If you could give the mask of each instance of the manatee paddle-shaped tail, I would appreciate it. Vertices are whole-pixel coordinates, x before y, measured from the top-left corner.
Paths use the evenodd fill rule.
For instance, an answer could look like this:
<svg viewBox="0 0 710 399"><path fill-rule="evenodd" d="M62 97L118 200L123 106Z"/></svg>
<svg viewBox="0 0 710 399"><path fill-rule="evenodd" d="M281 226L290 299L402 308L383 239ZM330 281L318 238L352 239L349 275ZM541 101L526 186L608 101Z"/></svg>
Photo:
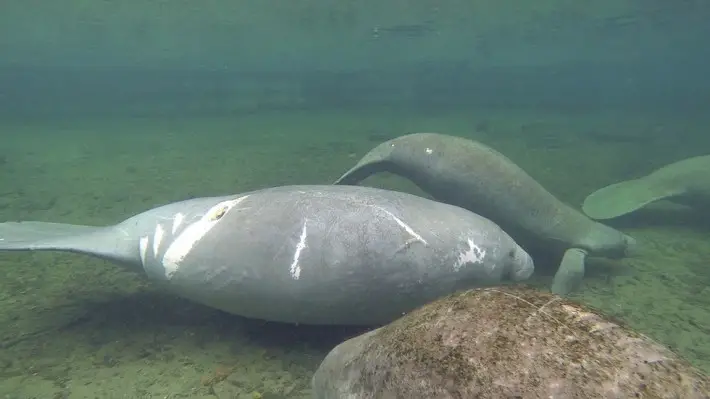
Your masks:
<svg viewBox="0 0 710 399"><path fill-rule="evenodd" d="M602 220L615 218L635 211L642 208L651 203L673 196L680 194L678 190L671 188L663 188L654 186L653 182L646 179L636 179L609 185L594 192L587 197L582 205L582 209L585 214L593 219Z"/></svg>
<svg viewBox="0 0 710 399"><path fill-rule="evenodd" d="M111 227L98 227L56 223L26 221L24 222L10 222L0 223L0 251L53 251L68 252L88 255L124 264L131 264L135 263L134 249L117 235L115 229Z"/></svg>
<svg viewBox="0 0 710 399"><path fill-rule="evenodd" d="M381 172L394 173L410 180L438 201L458 206L490 219L527 247L545 248L564 253L562 264L554 279L553 291L557 293L568 293L578 286L583 275L585 255L618 258L628 256L634 245L634 240L621 232L591 219L558 199L506 156L482 143L460 137L435 133L415 133L398 137L380 144L368 152L356 165L335 181L337 185L355 185L371 175Z"/></svg>
<svg viewBox="0 0 710 399"><path fill-rule="evenodd" d="M680 203L692 205L698 202L705 202L710 200L710 156L700 156L687 159L667 165L641 178L616 183L600 189L589 195L585 200L582 207L583 212L590 217L597 220L610 219L628 214L644 207L654 202L665 199Z"/></svg>
<svg viewBox="0 0 710 399"><path fill-rule="evenodd" d="M387 149L377 147L368 153L353 167L336 180L333 184L338 185L356 185L361 181L372 175L384 170L395 169L397 165L391 164L387 164L386 157L387 154L382 151Z"/></svg>

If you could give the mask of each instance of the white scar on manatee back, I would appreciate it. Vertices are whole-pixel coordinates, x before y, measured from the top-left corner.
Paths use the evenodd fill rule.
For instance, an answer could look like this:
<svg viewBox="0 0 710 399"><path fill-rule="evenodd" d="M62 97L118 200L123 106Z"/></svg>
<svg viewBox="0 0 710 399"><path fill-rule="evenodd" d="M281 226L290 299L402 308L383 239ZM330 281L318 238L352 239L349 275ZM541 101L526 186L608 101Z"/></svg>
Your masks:
<svg viewBox="0 0 710 399"><path fill-rule="evenodd" d="M296 246L293 257L293 260L290 266L290 271L291 277L295 280L299 280L301 272L301 268L299 263L299 259L303 250L306 248L307 230L307 224L308 220L306 219L303 224L303 225L299 239L299 241Z"/></svg>
<svg viewBox="0 0 710 399"><path fill-rule="evenodd" d="M154 257L158 257L158 252L160 248L160 245L163 239L164 235L164 230L161 224L157 224L155 228L154 236L153 241L153 253Z"/></svg>
<svg viewBox="0 0 710 399"><path fill-rule="evenodd" d="M429 245L424 238L415 231L407 224L391 212L383 208L379 207L374 207L383 212L388 216L407 232L412 238L408 242L412 240L421 242L426 245Z"/></svg>
<svg viewBox="0 0 710 399"><path fill-rule="evenodd" d="M141 262L144 268L145 268L146 264L146 260L147 248L149 239L148 236L142 236L139 240L139 250Z"/></svg>
<svg viewBox="0 0 710 399"><path fill-rule="evenodd" d="M179 212L174 216L173 220L173 224L171 232L172 232L173 236L184 220L184 214Z"/></svg>
<svg viewBox="0 0 710 399"><path fill-rule="evenodd" d="M459 255L454 265L454 270L459 271L462 266L469 263L476 264L482 264L486 255L486 250L475 244L475 243L471 238L467 238L466 241L468 248L463 250Z"/></svg>
<svg viewBox="0 0 710 399"><path fill-rule="evenodd" d="M486 254L486 250L476 244L472 238L466 238L467 248L460 252L453 266L454 269L457 273L465 264L483 264ZM392 213L380 207L375 207L385 213L409 234L412 237L404 243L395 253L400 251L406 248L414 242L420 242L426 245L428 245L427 241L418 233L414 229Z"/></svg>
<svg viewBox="0 0 710 399"><path fill-rule="evenodd" d="M305 220L303 224L298 242L295 249L292 262L289 269L291 277L295 280L299 280L301 273L301 266L299 262L302 251L307 248L306 240L308 235L307 230L307 226L308 220ZM391 212L381 207L374 206L374 208L384 213L407 233L411 236L395 253L400 251L415 242L420 242L426 245L428 245L427 241L410 226Z"/></svg>
<svg viewBox="0 0 710 399"><path fill-rule="evenodd" d="M222 220L223 216L248 197L248 195L231 200L223 201L213 206L199 219L183 228L177 235L173 237L164 253L160 262L163 267L166 278L171 279L179 268L182 261L187 257L194 246L213 228ZM156 226L152 236L152 243L153 256L157 261L163 243L166 231L160 221ZM151 237L146 235L139 238L139 252L142 264L146 268L148 246L151 241ZM177 212L170 220L172 224L170 231L174 236L184 222L185 215Z"/></svg>
<svg viewBox="0 0 710 399"><path fill-rule="evenodd" d="M153 239L153 248L154 256L157 257L163 234L162 226L157 223ZM144 236L139 239L139 249L141 262L144 266L146 262L147 249L149 242L149 236ZM172 222L171 234L174 235L184 220L185 215L179 211L171 218ZM124 235L128 235L125 231Z"/></svg>
<svg viewBox="0 0 710 399"><path fill-rule="evenodd" d="M224 201L214 206L197 221L187 226L176 238L170 245L163 256L162 264L165 268L166 277L170 278L178 269L180 264L190 252L195 245L215 226L222 220L223 216L231 210L235 206L248 197L247 195L233 200Z"/></svg>

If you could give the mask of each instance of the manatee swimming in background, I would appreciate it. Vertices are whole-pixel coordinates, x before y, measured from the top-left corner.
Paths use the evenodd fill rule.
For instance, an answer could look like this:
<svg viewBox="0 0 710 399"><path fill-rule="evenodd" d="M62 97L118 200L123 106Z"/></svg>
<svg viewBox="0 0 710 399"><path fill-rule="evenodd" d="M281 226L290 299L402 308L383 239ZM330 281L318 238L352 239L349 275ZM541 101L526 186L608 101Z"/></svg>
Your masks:
<svg viewBox="0 0 710 399"><path fill-rule="evenodd" d="M437 200L465 208L492 220L524 246L538 246L564 253L552 286L552 292L563 295L574 290L583 278L586 255L619 258L628 255L635 242L632 238L612 228L596 222L559 200L516 164L499 152L479 142L460 137L434 133L415 133L398 137L380 144L371 150L352 168L337 180L334 184L357 184L371 175L381 172L390 172L407 178Z"/></svg>
<svg viewBox="0 0 710 399"><path fill-rule="evenodd" d="M619 182L600 189L589 195L583 203L582 210L590 217L598 220L615 218L633 212L659 200L669 200L676 203L691 206L710 205L710 154L686 159L665 166L637 179Z"/></svg>
<svg viewBox="0 0 710 399"><path fill-rule="evenodd" d="M518 398L524 399L651 398L697 399L710 397L710 382L706 376L668 349L645 336L609 320L595 311L557 296L522 287L483 288L457 293L428 304L385 326L348 340L335 347L324 359L312 379L313 399L465 399L474 398L485 399Z"/></svg>

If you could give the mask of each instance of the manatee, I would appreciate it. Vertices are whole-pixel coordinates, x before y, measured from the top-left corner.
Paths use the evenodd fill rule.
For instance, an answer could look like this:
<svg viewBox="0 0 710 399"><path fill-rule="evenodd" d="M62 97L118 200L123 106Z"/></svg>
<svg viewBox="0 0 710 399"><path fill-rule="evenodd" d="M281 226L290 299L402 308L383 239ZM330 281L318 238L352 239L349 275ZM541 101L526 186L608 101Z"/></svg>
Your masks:
<svg viewBox="0 0 710 399"><path fill-rule="evenodd" d="M686 159L662 167L645 176L636 179L615 183L594 192L585 199L582 208L583 212L590 217L598 220L611 219L631 213L659 200L668 200L682 205L697 206L710 204L710 154Z"/></svg>
<svg viewBox="0 0 710 399"><path fill-rule="evenodd" d="M390 172L409 179L436 200L462 207L479 214L495 222L525 247L540 247L564 253L552 286L552 292L562 295L572 292L579 286L584 275L586 255L619 258L632 254L635 243L634 239L612 228L594 221L575 209L559 200L507 157L482 143L459 137L434 133L415 133L398 137L380 144L365 155L356 165L334 183L348 185L357 184L371 175L380 172Z"/></svg>
<svg viewBox="0 0 710 399"><path fill-rule="evenodd" d="M474 289L454 294L425 305L389 324L350 339L338 345L325 357L312 378L312 390L314 399L433 399L479 398L484 399L515 398L672 398L695 399L710 397L710 382L707 376L667 348L590 308L554 295L519 286Z"/></svg>
<svg viewBox="0 0 710 399"><path fill-rule="evenodd" d="M180 296L233 314L270 321L310 324L370 325L386 323L427 302L460 289L528 279L535 268L530 256L496 224L467 210L409 194L372 188L316 185L274 187L229 196L197 198L165 205L143 212L113 226L99 227L40 222L0 222L0 251L64 251L90 255L128 266Z"/></svg>

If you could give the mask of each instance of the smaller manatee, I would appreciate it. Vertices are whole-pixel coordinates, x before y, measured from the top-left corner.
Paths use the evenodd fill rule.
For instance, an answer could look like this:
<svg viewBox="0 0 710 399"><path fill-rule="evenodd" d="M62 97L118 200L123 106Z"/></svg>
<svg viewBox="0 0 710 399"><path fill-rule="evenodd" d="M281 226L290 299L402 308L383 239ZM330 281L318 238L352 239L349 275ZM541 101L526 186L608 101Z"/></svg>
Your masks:
<svg viewBox="0 0 710 399"><path fill-rule="evenodd" d="M523 287L507 287L478 289L457 293L428 304L385 326L348 340L334 348L322 362L311 380L315 399L383 399L526 398L672 398L697 399L710 397L710 382L707 377L671 351L648 338L605 318L595 311L557 296Z"/></svg>
<svg viewBox="0 0 710 399"><path fill-rule="evenodd" d="M388 172L407 178L438 201L464 208L491 220L527 248L538 247L563 254L551 288L553 293L563 295L575 291L583 280L586 256L599 256L617 258L633 255L636 247L634 239L619 231L595 221L557 198L509 158L483 143L461 137L436 133L412 133L381 143L362 157L359 162L334 182L339 185L356 185L375 173Z"/></svg>
<svg viewBox="0 0 710 399"><path fill-rule="evenodd" d="M616 183L600 189L589 195L585 200L582 207L583 212L591 218L598 220L613 219L633 212L659 200L667 200L684 205L695 206L702 204L710 204L710 155L689 158L667 165L641 178Z"/></svg>

